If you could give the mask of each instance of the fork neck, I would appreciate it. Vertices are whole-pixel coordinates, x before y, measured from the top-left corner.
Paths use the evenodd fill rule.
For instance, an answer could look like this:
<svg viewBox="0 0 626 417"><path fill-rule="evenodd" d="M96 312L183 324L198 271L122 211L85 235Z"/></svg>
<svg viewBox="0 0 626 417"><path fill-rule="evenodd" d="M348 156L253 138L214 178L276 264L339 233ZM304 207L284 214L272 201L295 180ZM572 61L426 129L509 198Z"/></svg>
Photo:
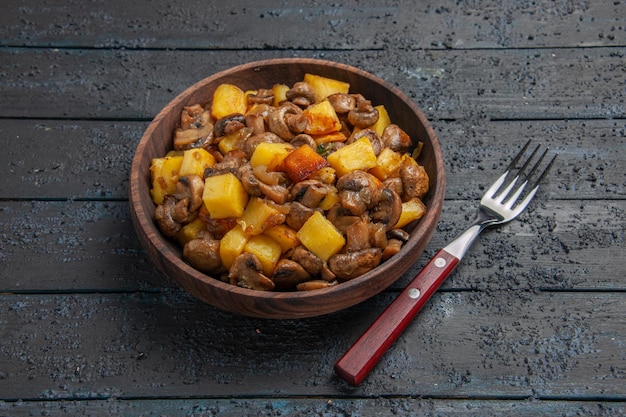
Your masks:
<svg viewBox="0 0 626 417"><path fill-rule="evenodd" d="M458 259L461 260L481 232L487 227L498 222L496 219L491 218L483 213L482 211L479 211L477 218L472 225L454 240L445 247L443 249L450 254L454 256Z"/></svg>

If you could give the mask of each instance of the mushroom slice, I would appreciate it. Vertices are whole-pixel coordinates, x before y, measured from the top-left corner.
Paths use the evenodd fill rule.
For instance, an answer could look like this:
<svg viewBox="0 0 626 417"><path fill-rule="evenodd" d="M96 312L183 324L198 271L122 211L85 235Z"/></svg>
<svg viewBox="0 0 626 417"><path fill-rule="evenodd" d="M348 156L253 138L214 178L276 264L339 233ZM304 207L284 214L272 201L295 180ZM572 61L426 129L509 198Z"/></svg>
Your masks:
<svg viewBox="0 0 626 417"><path fill-rule="evenodd" d="M230 269L229 275L230 283L242 287L257 290L272 290L276 287L273 281L262 273L262 265L258 258L254 254L245 252L238 256L237 257Z"/></svg>
<svg viewBox="0 0 626 417"><path fill-rule="evenodd" d="M274 94L273 90L269 89L258 89L256 93L248 94L247 97L247 102L250 104L272 104L274 100Z"/></svg>
<svg viewBox="0 0 626 417"><path fill-rule="evenodd" d="M281 259L278 263L274 270L271 278L274 282L278 290L292 289L301 283L311 279L311 275L297 262L287 259Z"/></svg>
<svg viewBox="0 0 626 417"><path fill-rule="evenodd" d="M405 201L414 198L421 198L425 195L429 188L429 178L423 166L415 164L409 164L401 167L399 174L402 181Z"/></svg>
<svg viewBox="0 0 626 417"><path fill-rule="evenodd" d="M360 170L356 170L340 177L337 183L337 187L341 205L348 210L354 215L361 215L369 208L373 206L377 203L377 199L379 192L377 181L372 175Z"/></svg>
<svg viewBox="0 0 626 417"><path fill-rule="evenodd" d="M201 238L197 238L186 243L183 249L183 256L186 261L197 270L206 273L219 273L224 270L219 251L220 241L215 239Z"/></svg>
<svg viewBox="0 0 626 417"><path fill-rule="evenodd" d="M371 129L363 129L351 135L346 142L346 144L350 144L363 137L366 137L370 142L372 146L375 155L377 156L381 153L384 148L383 141L375 131Z"/></svg>
<svg viewBox="0 0 626 417"><path fill-rule="evenodd" d="M304 282L297 285L296 287L298 291L307 291L326 288L334 286L339 283L336 281L314 280Z"/></svg>
<svg viewBox="0 0 626 417"><path fill-rule="evenodd" d="M228 135L233 133L237 131L246 126L246 121L244 115L236 113L224 117L216 121L215 125L214 130L215 137L220 137Z"/></svg>
<svg viewBox="0 0 626 417"><path fill-rule="evenodd" d="M329 259L328 264L331 271L336 274L337 278L344 281L353 279L375 268L380 264L382 257L382 250L378 248L369 248L358 251L347 253L341 253L334 255Z"/></svg>
<svg viewBox="0 0 626 417"><path fill-rule="evenodd" d="M300 264L310 275L315 276L322 274L324 267L324 262L318 257L303 246L298 246L294 248L290 256L290 259ZM325 276L329 276L326 273Z"/></svg>
<svg viewBox="0 0 626 417"><path fill-rule="evenodd" d="M163 204L157 206L155 210L155 219L162 233L169 237L175 237L181 228L181 224L173 219L173 212L177 202L176 198L171 195L165 195L164 198Z"/></svg>
<svg viewBox="0 0 626 417"><path fill-rule="evenodd" d="M291 120L288 125L287 115L297 115L302 114L302 110L296 105L290 102L286 102L277 108L268 115L267 120L269 130L283 139L289 140L296 135L292 132L291 128L298 125L297 121ZM293 119L293 116L289 117ZM295 133L301 133L301 131Z"/></svg>
<svg viewBox="0 0 626 417"><path fill-rule="evenodd" d="M390 149L399 153L404 153L409 152L412 145L412 141L409 135L396 124L389 124L384 130L381 136L382 141L385 147L389 147Z"/></svg>
<svg viewBox="0 0 626 417"><path fill-rule="evenodd" d="M366 99L361 94L355 95L356 101L356 108L348 112L348 120L354 127L365 128L372 126L378 121L379 113L377 109L371 105L371 101Z"/></svg>
<svg viewBox="0 0 626 417"><path fill-rule="evenodd" d="M370 247L370 236L368 224L361 219L357 218L358 219L348 226L346 232L346 244L344 248L345 252L355 252L360 250L365 249Z"/></svg>
<svg viewBox="0 0 626 417"><path fill-rule="evenodd" d="M311 208L315 208L328 193L328 187L320 181L316 180L305 180L297 183L293 186L290 192L290 199L294 201L298 201L307 207Z"/></svg>
<svg viewBox="0 0 626 417"><path fill-rule="evenodd" d="M380 191L377 205L373 207L370 213L370 216L373 222L378 222L386 225L386 230L391 230L397 223L400 218L402 211L402 203L401 199L397 193L391 189L385 188Z"/></svg>
<svg viewBox="0 0 626 417"><path fill-rule="evenodd" d="M389 239L387 245L383 250L382 255L382 259L383 261L388 259L399 252L401 250L403 243L401 240L395 239Z"/></svg>
<svg viewBox="0 0 626 417"><path fill-rule="evenodd" d="M301 146L305 145L305 144L310 146L314 149L318 146L312 136L308 135L309 134L300 133L292 138L289 143L295 147L293 148L298 148Z"/></svg>
<svg viewBox="0 0 626 417"><path fill-rule="evenodd" d="M315 210L306 206L299 202L295 201L288 203L289 211L286 216L286 221L287 225L296 230L299 230L314 212Z"/></svg>
<svg viewBox="0 0 626 417"><path fill-rule="evenodd" d="M214 128L214 124L208 123L197 128L192 127L187 129L177 129L174 134L174 140L173 145L175 150L185 150L197 148L205 148L212 143L214 136L213 132Z"/></svg>
<svg viewBox="0 0 626 417"><path fill-rule="evenodd" d="M196 175L181 176L177 184L174 196L179 200L188 199L188 210L191 212L195 212L202 206L203 202L202 197L204 189L204 183L203 179Z"/></svg>

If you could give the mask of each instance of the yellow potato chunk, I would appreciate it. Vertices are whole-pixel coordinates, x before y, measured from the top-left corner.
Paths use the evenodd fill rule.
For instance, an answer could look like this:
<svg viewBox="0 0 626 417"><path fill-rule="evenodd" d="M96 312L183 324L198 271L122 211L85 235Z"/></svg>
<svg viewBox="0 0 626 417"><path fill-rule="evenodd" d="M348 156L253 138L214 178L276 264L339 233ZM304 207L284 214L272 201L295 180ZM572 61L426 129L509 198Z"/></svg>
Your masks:
<svg viewBox="0 0 626 417"><path fill-rule="evenodd" d="M241 217L243 214L248 201L248 195L243 185L237 177L232 172L220 175L212 176L205 179L205 185L203 195L203 200L207 211L212 219L219 219L231 217Z"/></svg>
<svg viewBox="0 0 626 417"><path fill-rule="evenodd" d="M152 181L152 188L150 191L153 201L158 205L162 204L165 195L175 193L176 185L180 176L180 170L183 159L183 156L167 156L160 158L154 158L151 163L150 169Z"/></svg>
<svg viewBox="0 0 626 417"><path fill-rule="evenodd" d="M340 202L340 200L337 189L333 186L328 192L321 202L319 203L318 207L322 210L327 211L331 209L334 205Z"/></svg>
<svg viewBox="0 0 626 417"><path fill-rule="evenodd" d="M238 221L247 235L256 235L260 234L271 227L284 223L285 219L285 215L272 205L261 199L253 196L248 203L242 216Z"/></svg>
<svg viewBox="0 0 626 417"><path fill-rule="evenodd" d="M384 148L378 156L377 159L376 166L368 172L375 176L380 180L383 181L391 177L397 177L398 173L404 162L404 155L394 151L389 148Z"/></svg>
<svg viewBox="0 0 626 417"><path fill-rule="evenodd" d="M193 221L183 226L176 236L179 243L183 246L188 242L196 238L199 232L207 229L205 224L199 217Z"/></svg>
<svg viewBox="0 0 626 417"><path fill-rule="evenodd" d="M379 137L382 137L383 132L386 127L391 124L391 120L389 115L386 109L383 105L379 105L374 107L378 110L379 117L377 121L374 125L369 128L373 130L377 133Z"/></svg>
<svg viewBox="0 0 626 417"><path fill-rule="evenodd" d="M327 134L317 135L313 136L314 142L318 145L331 142L343 142L347 140L347 138L345 134L341 132L332 132Z"/></svg>
<svg viewBox="0 0 626 417"><path fill-rule="evenodd" d="M324 261L328 261L329 258L339 252L346 243L345 239L339 230L327 219L319 212L316 211L304 224L297 233L297 236L304 246Z"/></svg>
<svg viewBox="0 0 626 417"><path fill-rule="evenodd" d="M323 101L312 105L306 108L303 112L307 120L307 126L303 132L312 135L321 135L341 131L342 125L334 109L328 100Z"/></svg>
<svg viewBox="0 0 626 417"><path fill-rule="evenodd" d="M220 139L218 146L219 151L224 155L231 151L236 150L240 150L243 146L245 140L253 134L253 129L248 127L244 127L231 134L227 135Z"/></svg>
<svg viewBox="0 0 626 417"><path fill-rule="evenodd" d="M213 166L216 162L215 157L206 150L202 148L195 149L191 149L184 151L183 157L180 170L180 176L195 175L203 178L205 169Z"/></svg>
<svg viewBox="0 0 626 417"><path fill-rule="evenodd" d="M316 94L316 101L319 102L330 95L337 93L342 93L347 94L351 85L345 82L321 76L308 73L306 73L303 80L308 83L312 87Z"/></svg>
<svg viewBox="0 0 626 417"><path fill-rule="evenodd" d="M297 231L288 226L284 224L279 224L281 225L274 226L266 230L264 234L270 237L279 243L282 249L283 253L300 245L300 241L297 236Z"/></svg>
<svg viewBox="0 0 626 417"><path fill-rule="evenodd" d="M251 237L246 244L243 251L254 254L262 264L263 271L265 275L270 276L272 273L279 259L282 252L282 248L278 242L266 235L257 235Z"/></svg>
<svg viewBox="0 0 626 417"><path fill-rule="evenodd" d="M411 222L419 219L425 215L427 209L425 205L419 198L413 198L402 204L402 212L400 217L394 228L401 228L405 226Z"/></svg>
<svg viewBox="0 0 626 417"><path fill-rule="evenodd" d="M283 162L283 168L289 177L293 181L296 183L306 179L311 175L321 169L328 166L328 161L307 144L301 146L286 156Z"/></svg>
<svg viewBox="0 0 626 417"><path fill-rule="evenodd" d="M272 90L274 95L274 99L273 106L278 107L279 107L281 102L287 100L286 95L287 91L291 90L289 89L291 88L287 85L283 84L277 84L272 87Z"/></svg>
<svg viewBox="0 0 626 417"><path fill-rule="evenodd" d="M286 143L272 143L262 142L257 145L250 159L250 163L252 167L265 166L268 171L280 171L284 160L294 149L293 145Z"/></svg>
<svg viewBox="0 0 626 417"><path fill-rule="evenodd" d="M220 256L222 263L226 268L230 269L236 259L243 251L250 237L245 233L240 225L237 225L228 231L223 237L220 242Z"/></svg>
<svg viewBox="0 0 626 417"><path fill-rule="evenodd" d="M328 155L327 159L329 163L335 170L337 175L340 177L355 170L368 170L376 166L377 159L370 141L365 136L349 144Z"/></svg>
<svg viewBox="0 0 626 417"><path fill-rule="evenodd" d="M229 115L237 113L244 114L246 111L247 105L244 91L232 84L225 83L219 85L214 92L211 107L211 114L214 119L217 120Z"/></svg>

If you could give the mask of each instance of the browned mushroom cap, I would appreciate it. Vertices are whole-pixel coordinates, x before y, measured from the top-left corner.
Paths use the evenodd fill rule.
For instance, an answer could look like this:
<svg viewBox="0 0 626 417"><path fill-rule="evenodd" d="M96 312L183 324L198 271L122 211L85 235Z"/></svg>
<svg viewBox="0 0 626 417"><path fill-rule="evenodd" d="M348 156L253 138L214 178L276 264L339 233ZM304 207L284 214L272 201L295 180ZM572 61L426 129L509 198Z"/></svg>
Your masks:
<svg viewBox="0 0 626 417"><path fill-rule="evenodd" d="M267 184L259 179L255 174L254 170L249 163L244 163L237 171L237 175L248 194L258 197L264 196L278 204L283 204L287 201L289 194L289 190L284 186L280 184Z"/></svg>
<svg viewBox="0 0 626 417"><path fill-rule="evenodd" d="M261 134L265 132L265 119L263 115L259 114L247 114L245 117L245 122L246 126L252 129L254 135Z"/></svg>
<svg viewBox="0 0 626 417"><path fill-rule="evenodd" d="M274 133L270 132L261 132L263 133L253 135L245 139L241 148L246 155L247 159L250 159L256 148L260 143L281 143L285 141Z"/></svg>
<svg viewBox="0 0 626 417"><path fill-rule="evenodd" d="M298 246L293 249L290 255L290 259L298 263L312 276L317 276L323 273L324 266L324 262L318 257L303 246Z"/></svg>
<svg viewBox="0 0 626 417"><path fill-rule="evenodd" d="M305 180L295 184L291 189L289 199L293 201L297 201L310 208L315 208L328 193L328 187L320 181L316 180Z"/></svg>
<svg viewBox="0 0 626 417"><path fill-rule="evenodd" d="M288 203L287 202L289 211L286 216L286 222L288 226L296 230L299 230L314 212L315 210L306 206L301 203L296 201L293 201Z"/></svg>
<svg viewBox="0 0 626 417"><path fill-rule="evenodd" d="M388 147L392 150L400 153L404 153L409 152L412 146L412 141L409 135L396 124L389 124L384 130L381 137L383 143L385 147Z"/></svg>
<svg viewBox="0 0 626 417"><path fill-rule="evenodd" d="M247 102L250 104L272 104L274 100L274 93L272 89L258 89L256 93L247 95Z"/></svg>
<svg viewBox="0 0 626 417"><path fill-rule="evenodd" d="M245 127L245 119L244 115L237 113L223 117L216 121L214 129L214 133L216 137L220 137L231 134L244 127Z"/></svg>
<svg viewBox="0 0 626 417"><path fill-rule="evenodd" d="M402 167L399 173L403 186L403 197L405 201L414 198L421 198L428 192L429 186L429 177L423 166L410 164Z"/></svg>
<svg viewBox="0 0 626 417"><path fill-rule="evenodd" d="M344 114L356 109L356 100L354 96L349 94L340 93L336 93L326 97L337 114Z"/></svg>
<svg viewBox="0 0 626 417"><path fill-rule="evenodd" d="M307 125L305 124L302 130L296 131L291 130L301 126L297 117L295 116L304 117L305 122L306 124L306 117L302 114L302 110L296 105L290 102L285 102L273 111L267 116L267 122L270 131L276 134L283 139L289 140L297 133L301 133ZM287 115L292 115L288 117Z"/></svg>
<svg viewBox="0 0 626 417"><path fill-rule="evenodd" d="M163 234L169 237L175 237L181 228L181 224L173 218L173 214L177 201L175 197L171 195L165 195L164 198L163 204L157 206L155 210L155 219L159 227Z"/></svg>
<svg viewBox="0 0 626 417"><path fill-rule="evenodd" d="M174 139L173 146L175 150L184 150L198 148L205 148L213 142L214 136L214 126L212 123L208 123L198 128L177 129L174 134Z"/></svg>
<svg viewBox="0 0 626 417"><path fill-rule="evenodd" d="M381 263L382 253L381 249L377 248L368 248L359 251L347 253L341 253L334 255L329 259L328 264L331 271L336 274L337 278L341 280L349 280L357 277L373 269Z"/></svg>
<svg viewBox="0 0 626 417"><path fill-rule="evenodd" d="M203 203L202 197L204 189L204 183L203 179L196 175L181 176L176 186L174 197L178 200L188 199L188 209L191 213L197 211Z"/></svg>
<svg viewBox="0 0 626 417"><path fill-rule="evenodd" d="M383 250L381 259L384 261L395 255L401 250L403 243L401 240L395 239L389 239L387 245Z"/></svg>
<svg viewBox="0 0 626 417"><path fill-rule="evenodd" d="M276 286L276 289L281 290L291 289L300 283L310 280L311 276L304 268L304 267L297 262L287 259L281 259L274 270L271 278L274 282Z"/></svg>
<svg viewBox="0 0 626 417"><path fill-rule="evenodd" d="M295 83L291 89L286 92L286 99L300 107L306 108L315 102L316 96L315 91L309 83L302 81Z"/></svg>
<svg viewBox="0 0 626 417"><path fill-rule="evenodd" d="M220 241L215 239L205 238L197 238L186 243L183 249L183 256L186 261L197 270L206 273L220 273L224 271L219 251L220 245Z"/></svg>
<svg viewBox="0 0 626 417"><path fill-rule="evenodd" d="M371 105L371 101L366 99L361 94L355 95L356 101L356 108L348 112L348 121L354 126L362 128L366 128L372 126L378 121L379 113L377 109Z"/></svg>
<svg viewBox="0 0 626 417"><path fill-rule="evenodd" d="M294 146L294 148L298 148L306 144L310 146L314 149L318 146L317 145L314 140L313 137L307 134L302 133L295 136L290 140L290 144Z"/></svg>
<svg viewBox="0 0 626 417"><path fill-rule="evenodd" d="M262 265L258 258L253 254L245 252L236 257L228 276L231 284L246 288L257 290L273 290L275 286L274 282L262 273Z"/></svg>
<svg viewBox="0 0 626 417"><path fill-rule="evenodd" d="M386 230L390 230L395 226L399 219L402 212L402 201L398 194L393 190L385 188L380 191L378 198L378 203L371 209L370 216L373 222L378 222L386 225Z"/></svg>
<svg viewBox="0 0 626 417"><path fill-rule="evenodd" d="M377 181L372 175L360 170L356 170L342 176L337 182L337 187L340 200L342 207L346 208L354 215L361 215L369 208L376 204L379 193Z"/></svg>

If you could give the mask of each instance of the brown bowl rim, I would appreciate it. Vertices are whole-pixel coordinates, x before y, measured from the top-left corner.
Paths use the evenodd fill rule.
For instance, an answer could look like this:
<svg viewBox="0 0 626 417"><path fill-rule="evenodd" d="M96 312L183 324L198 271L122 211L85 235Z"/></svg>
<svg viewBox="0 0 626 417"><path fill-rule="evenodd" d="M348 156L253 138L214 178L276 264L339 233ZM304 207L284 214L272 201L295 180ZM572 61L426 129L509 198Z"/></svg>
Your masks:
<svg viewBox="0 0 626 417"><path fill-rule="evenodd" d="M138 144L131 164L129 188L131 215L135 228L142 242L152 246L146 248L149 253L159 252L162 258L158 260L151 258L164 273L194 295L199 296L193 288L197 283L180 283L177 277L172 278L168 272L177 268L196 280L209 285L222 295L246 297L255 304L275 300L287 301L291 304L301 304L309 306L316 300L329 294L347 293L365 288L370 295L362 300L352 300L335 308L322 310L318 313L307 309L300 314L292 310L260 313L253 308L231 308L223 303L201 297L206 302L224 310L255 317L278 318L300 318L317 316L327 314L347 308L375 295L395 282L402 274L395 278L370 280L384 266L389 269L401 264L408 265L405 270L415 262L431 238L441 213L445 188L445 175L441 147L437 136L429 121L419 107L395 86L368 72L346 64L314 58L281 58L256 61L234 66L215 73L199 81L187 88L167 104L154 118L144 132ZM227 283L198 271L183 260L181 256L176 254L167 240L160 232L154 222L152 214L146 213L139 200L140 191L140 182L144 180L146 173L139 172L140 159L156 127L166 115L169 108L182 103L194 91L216 80L228 75L261 67L294 64L328 66L336 69L355 73L393 93L409 107L422 124L429 137L435 158L436 174L435 188L428 191L432 194L427 213L419 222L411 232L411 237L400 252L376 268L358 277L332 287L308 291L280 292L276 291L268 292L243 288ZM411 243L415 240L421 240L423 247L415 249ZM418 229L425 229L420 236L413 234ZM412 250L419 251L417 255L411 256Z"/></svg>

